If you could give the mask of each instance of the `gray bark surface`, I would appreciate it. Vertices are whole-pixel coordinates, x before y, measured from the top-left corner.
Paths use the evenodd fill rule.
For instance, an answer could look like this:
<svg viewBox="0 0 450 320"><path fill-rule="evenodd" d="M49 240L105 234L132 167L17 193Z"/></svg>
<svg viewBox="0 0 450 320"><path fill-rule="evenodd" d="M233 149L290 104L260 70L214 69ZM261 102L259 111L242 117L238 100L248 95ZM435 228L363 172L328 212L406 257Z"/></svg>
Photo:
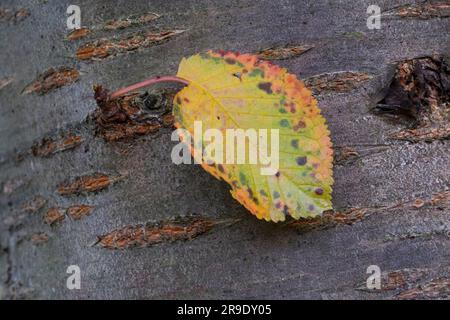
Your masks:
<svg viewBox="0 0 450 320"><path fill-rule="evenodd" d="M370 111L381 98L399 61L438 54L450 55L450 21L448 16L403 17L392 15L381 16L381 30L368 30L366 8L374 1L116 1L78 1L82 14L82 26L98 26L109 20L152 11L162 16L153 21L113 31L97 30L84 39L67 41L66 10L71 1L2 1L0 8L29 10L29 15L23 19L2 19L1 24L0 79L12 79L0 92L0 298L123 298L127 299L186 298L364 299L393 298L405 296L447 298L450 291L450 212L448 202L450 162L449 141L440 139L412 142L392 139L391 134L408 128L412 121L375 114ZM91 87L97 83L113 90L156 75L174 75L181 58L212 48L254 53L270 47L280 48L289 45L311 45L313 49L292 58L274 61L305 80L326 73L347 71L364 73L371 77L346 91L323 90L315 94L330 130L336 155L349 148L358 154L335 163L334 170L333 205L335 212L347 213L352 209L365 213L354 221L310 228L259 221L230 196L226 183L216 180L198 166L172 164L170 155L174 142L170 141L171 128L161 128L157 133L109 143L94 133L96 124L87 119L97 108ZM168 241L142 248L109 249L93 244L98 237L118 228L171 219L192 214L214 221L236 219L234 224L221 224L188 240ZM75 52L80 45L99 38L112 38L143 31L176 30L187 30L162 43L115 56L93 61L77 59ZM23 89L49 68L71 67L81 72L78 80L40 95L22 93ZM102 190L65 196L57 192L61 183L99 172L119 179ZM43 157L28 152L45 137L58 137L62 132L80 135L83 141L78 146ZM63 221L49 225L43 221L50 208L66 208L80 204L94 206L91 214L78 220L65 216ZM383 273L384 290L364 291L369 265L378 265ZM81 270L81 290L67 290L68 265L78 265ZM383 12L421 1L377 1ZM42 208L26 211L22 206L37 197L47 200ZM46 234L47 239L40 241L38 235Z"/></svg>

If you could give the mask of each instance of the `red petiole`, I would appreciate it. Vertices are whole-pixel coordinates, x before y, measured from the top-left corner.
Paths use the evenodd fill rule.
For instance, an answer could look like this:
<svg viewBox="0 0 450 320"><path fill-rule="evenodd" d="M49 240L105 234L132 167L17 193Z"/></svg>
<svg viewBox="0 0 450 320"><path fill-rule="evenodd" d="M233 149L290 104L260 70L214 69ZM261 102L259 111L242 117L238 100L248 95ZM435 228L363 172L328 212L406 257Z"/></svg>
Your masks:
<svg viewBox="0 0 450 320"><path fill-rule="evenodd" d="M158 77L145 80L127 87L125 87L114 92L110 95L110 99L114 99L119 97L131 91L137 90L137 89L148 86L153 84L165 82L176 82L181 83L185 85L189 85L189 81L179 77L175 76L165 76L159 77L158 75Z"/></svg>

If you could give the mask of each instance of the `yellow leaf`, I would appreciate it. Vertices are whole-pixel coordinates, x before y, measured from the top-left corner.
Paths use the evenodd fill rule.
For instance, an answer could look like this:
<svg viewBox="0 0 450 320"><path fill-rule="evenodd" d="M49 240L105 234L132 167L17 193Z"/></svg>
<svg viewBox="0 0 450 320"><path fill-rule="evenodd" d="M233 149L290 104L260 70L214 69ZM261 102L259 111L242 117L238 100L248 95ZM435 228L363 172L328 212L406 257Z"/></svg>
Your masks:
<svg viewBox="0 0 450 320"><path fill-rule="evenodd" d="M203 135L207 129L218 129L225 135L225 129L279 129L279 170L271 175L261 175L261 164L235 164L219 163L207 164L213 154L202 154L205 145L194 145L191 149L192 154L203 159L202 167L217 178L222 179L231 186L231 194L253 214L260 219L271 221L284 221L288 215L296 219L303 217L314 217L331 208L332 162L332 149L328 129L317 105L317 101L303 83L285 69L265 61L259 61L255 55L245 54L208 52L204 54L197 54L181 61L177 75L190 83L174 97L174 106L175 126L186 129L194 136L194 121L202 121ZM248 157L249 146L245 152Z"/></svg>

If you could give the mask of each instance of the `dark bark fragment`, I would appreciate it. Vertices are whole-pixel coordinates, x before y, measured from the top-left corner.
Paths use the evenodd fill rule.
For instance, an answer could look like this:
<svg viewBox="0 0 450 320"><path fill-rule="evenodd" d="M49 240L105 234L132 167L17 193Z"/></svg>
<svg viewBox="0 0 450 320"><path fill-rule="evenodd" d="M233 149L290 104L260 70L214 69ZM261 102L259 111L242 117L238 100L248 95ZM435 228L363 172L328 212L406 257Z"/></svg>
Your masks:
<svg viewBox="0 0 450 320"><path fill-rule="evenodd" d="M395 75L384 98L377 105L375 111L379 113L387 113L401 115L406 115L414 120L411 127L396 133L391 136L396 139L415 141L426 140L445 139L450 136L450 68L448 63L448 59L442 56L433 56L402 61L398 65Z"/></svg>
<svg viewBox="0 0 450 320"><path fill-rule="evenodd" d="M145 135L152 134L158 132L161 127L171 127L174 121L173 117L170 113L172 109L172 101L176 91L171 89L161 90L151 94L147 93L143 94L135 93L131 93L114 100L108 99L108 91L100 86L95 86L94 90L98 108L93 115L94 121L97 126L97 133L108 142Z"/></svg>
<svg viewBox="0 0 450 320"><path fill-rule="evenodd" d="M125 29L131 27L144 26L152 22L161 16L155 13L149 12L143 14L133 15L123 18L113 19L99 25L95 25L90 27L83 27L72 31L67 35L66 39L70 41L78 40L84 38L89 35L94 34L100 31L113 31Z"/></svg>
<svg viewBox="0 0 450 320"><path fill-rule="evenodd" d="M450 17L450 4L445 1L434 1L426 0L421 3L415 4L409 4L398 7L387 11L382 14L382 16L393 16L401 18L415 18L422 19L443 18Z"/></svg>
<svg viewBox="0 0 450 320"><path fill-rule="evenodd" d="M72 31L67 35L66 39L70 41L78 40L85 37L91 33L91 31L90 29L86 27L81 27L83 28L76 29Z"/></svg>

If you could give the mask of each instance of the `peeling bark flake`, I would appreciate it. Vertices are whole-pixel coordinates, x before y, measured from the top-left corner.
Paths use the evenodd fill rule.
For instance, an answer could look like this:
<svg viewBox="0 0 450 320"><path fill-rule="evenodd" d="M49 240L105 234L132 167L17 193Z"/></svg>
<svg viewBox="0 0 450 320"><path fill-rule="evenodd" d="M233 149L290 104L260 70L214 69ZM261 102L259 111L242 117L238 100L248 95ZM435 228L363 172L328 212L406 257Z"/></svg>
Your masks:
<svg viewBox="0 0 450 320"><path fill-rule="evenodd" d="M328 73L319 75L311 77L305 80L305 85L315 93L328 92L326 91L343 92L348 92L359 86L363 83L372 78L372 76L366 73L361 72L343 71L344 72Z"/></svg>
<svg viewBox="0 0 450 320"><path fill-rule="evenodd" d="M152 246L157 244L177 241L182 240L186 241L191 240L199 236L212 230L215 225L236 222L231 220L212 220L208 218L191 216L189 217L180 217L167 221L129 226L114 230L104 235L98 237L97 245L107 249L123 249L135 247L143 248Z"/></svg>
<svg viewBox="0 0 450 320"><path fill-rule="evenodd" d="M70 84L78 80L80 73L76 70L72 68L66 67L61 67L57 69L51 68L38 77L38 78L24 89L22 93L25 94L36 93L40 95L43 95L54 89Z"/></svg>
<svg viewBox="0 0 450 320"><path fill-rule="evenodd" d="M339 224L352 224L361 220L365 217L368 209L366 208L353 208L340 212L331 210L325 211L321 217L313 218L303 218L288 223L287 226L304 231L308 231L312 230L329 228L335 226Z"/></svg>
<svg viewBox="0 0 450 320"><path fill-rule="evenodd" d="M434 299L432 300L441 299L448 299L450 296L450 278L444 278L439 278L428 282L424 284L421 284L414 288L401 292L393 298L399 300Z"/></svg>
<svg viewBox="0 0 450 320"><path fill-rule="evenodd" d="M143 26L159 18L161 16L157 14L149 12L141 15L133 15L125 18L113 19L108 21L103 24L99 25L91 26L91 28L84 27L71 31L66 37L67 40L72 41L81 39L91 34L93 34L99 31L112 31L124 29L130 27Z"/></svg>
<svg viewBox="0 0 450 320"><path fill-rule="evenodd" d="M381 16L396 16L402 18L417 18L422 19L443 18L450 17L450 3L442 1L440 2L424 1L423 3L415 4L409 4L401 6L385 12Z"/></svg>
<svg viewBox="0 0 450 320"><path fill-rule="evenodd" d="M64 220L65 218L64 210L57 208L53 207L55 208L50 208L44 216L44 221L46 224L53 225Z"/></svg>
<svg viewBox="0 0 450 320"><path fill-rule="evenodd" d="M74 148L80 145L83 141L82 137L78 135L70 134L57 140L49 138L45 138L39 143L32 146L31 151L34 156L39 157L47 157L56 153Z"/></svg>
<svg viewBox="0 0 450 320"><path fill-rule="evenodd" d="M73 220L77 220L81 219L86 216L90 215L94 207L93 206L85 205L75 205L70 207L69 207L66 212L68 216L72 218Z"/></svg>
<svg viewBox="0 0 450 320"><path fill-rule="evenodd" d="M39 233L36 233L31 236L30 238L31 242L35 245L41 245L49 241L49 237L46 233L42 232Z"/></svg>
<svg viewBox="0 0 450 320"><path fill-rule="evenodd" d="M106 188L111 184L116 181L122 177L112 178L105 174L101 173L96 173L92 175L87 175L76 178L74 180L61 184L58 188L58 193L65 196L83 193L94 192L102 190Z"/></svg>
<svg viewBox="0 0 450 320"><path fill-rule="evenodd" d="M338 148L335 153L335 155L334 162L337 164L341 164L346 162L350 160L353 160L359 158L359 154L354 148L350 147L341 147L343 148Z"/></svg>
<svg viewBox="0 0 450 320"><path fill-rule="evenodd" d="M78 40L85 37L89 34L91 33L91 31L90 29L86 27L81 27L83 28L76 29L72 31L67 35L66 39L70 41Z"/></svg>
<svg viewBox="0 0 450 320"><path fill-rule="evenodd" d="M297 57L310 50L315 47L312 45L298 45L296 46L276 47L264 49L257 53L259 58L265 60L282 60Z"/></svg>
<svg viewBox="0 0 450 320"><path fill-rule="evenodd" d="M384 272L382 275L382 290L387 291L399 289L404 288L410 286L415 283L416 283L425 277L427 273L425 269L412 269L406 268L404 269L391 271L389 272Z"/></svg>
<svg viewBox="0 0 450 320"><path fill-rule="evenodd" d="M115 56L136 50L140 48L147 48L161 43L167 41L173 37L184 32L184 30L173 30L169 31L165 31L157 33L137 33L121 39L106 39L106 38L85 44L78 48L76 52L76 55L79 60L97 60Z"/></svg>
<svg viewBox="0 0 450 320"><path fill-rule="evenodd" d="M157 19L161 16L155 13L149 12L141 15L133 15L126 18L116 19L118 20L112 20L108 21L104 24L103 29L108 30L113 30L124 29L133 26L144 25Z"/></svg>

